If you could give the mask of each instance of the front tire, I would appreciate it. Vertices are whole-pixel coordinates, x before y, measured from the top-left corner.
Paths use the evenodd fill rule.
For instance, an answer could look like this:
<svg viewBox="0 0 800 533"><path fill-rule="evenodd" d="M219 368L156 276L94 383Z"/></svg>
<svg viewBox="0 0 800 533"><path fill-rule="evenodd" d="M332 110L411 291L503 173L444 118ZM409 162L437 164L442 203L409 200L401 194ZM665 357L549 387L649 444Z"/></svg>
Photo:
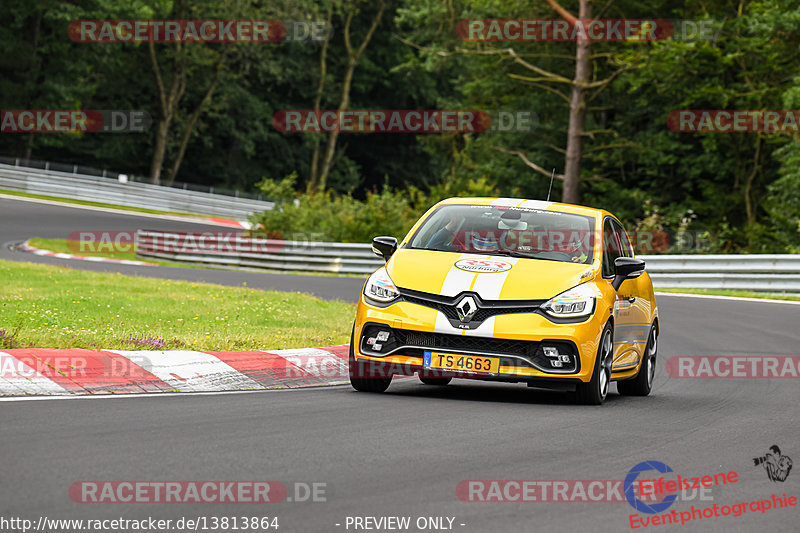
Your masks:
<svg viewBox="0 0 800 533"><path fill-rule="evenodd" d="M611 372L611 368L613 357L613 334L611 324L607 323L603 331L595 360L594 370L591 379L589 383L578 383L575 395L578 402L582 404L591 405L599 405L603 403L607 396L610 385Z"/></svg>
<svg viewBox="0 0 800 533"><path fill-rule="evenodd" d="M629 396L648 396L651 390L654 378L657 352L657 333L655 323L651 328L645 352L644 359L637 375L631 379L617 382L617 390L620 395Z"/></svg>
<svg viewBox="0 0 800 533"><path fill-rule="evenodd" d="M349 375L351 386L357 391L378 393L383 392L388 388L392 380L391 374L387 377L380 375L380 370L373 366L369 362L357 361L354 352L354 328L351 336L349 356Z"/></svg>

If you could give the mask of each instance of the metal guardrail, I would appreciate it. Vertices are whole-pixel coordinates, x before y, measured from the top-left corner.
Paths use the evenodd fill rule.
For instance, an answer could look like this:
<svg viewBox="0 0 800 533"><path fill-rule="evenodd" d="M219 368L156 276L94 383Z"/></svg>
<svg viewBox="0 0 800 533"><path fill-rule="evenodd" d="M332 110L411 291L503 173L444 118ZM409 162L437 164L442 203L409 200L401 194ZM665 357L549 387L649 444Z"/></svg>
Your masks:
<svg viewBox="0 0 800 533"><path fill-rule="evenodd" d="M272 270L367 274L380 267L384 262L373 254L370 244L272 240L261 238L248 238L233 233L217 232L170 233L140 230L137 234L137 255L148 258L239 267L263 268ZM800 293L800 255L641 255L656 287L730 289L780 293Z"/></svg>
<svg viewBox="0 0 800 533"><path fill-rule="evenodd" d="M213 215L240 220L246 220L249 214L274 208L275 203L194 191L143 183L93 176L82 175L50 170L41 170L0 164L0 189L4 189L65 198L166 211Z"/></svg>
<svg viewBox="0 0 800 533"><path fill-rule="evenodd" d="M59 172L76 175L107 178L119 181L120 177L128 182L138 182L152 184L151 177L127 173L127 174L81 165L30 159L0 156L0 164L47 172ZM178 181L170 182L160 182L155 184L172 188L213 194L217 195L251 199L261 201L266 200L261 193L251 193L239 190Z"/></svg>
<svg viewBox="0 0 800 533"><path fill-rule="evenodd" d="M800 255L757 255L639 255L647 264L647 270L650 274L656 287L723 289L743 290L778 293L800 293Z"/></svg>
<svg viewBox="0 0 800 533"><path fill-rule="evenodd" d="M382 265L383 261L374 255L369 244L277 240L262 238L247 238L236 232L177 232L169 233L157 231L140 230L136 232L137 255L143 257L223 266L259 268L271 270L364 274L371 273Z"/></svg>

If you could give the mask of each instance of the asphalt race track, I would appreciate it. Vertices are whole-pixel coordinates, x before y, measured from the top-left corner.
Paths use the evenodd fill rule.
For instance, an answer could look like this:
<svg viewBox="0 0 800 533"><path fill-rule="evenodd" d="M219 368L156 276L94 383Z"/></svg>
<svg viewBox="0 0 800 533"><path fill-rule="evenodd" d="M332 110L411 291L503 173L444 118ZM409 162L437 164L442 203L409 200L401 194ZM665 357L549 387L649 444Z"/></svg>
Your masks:
<svg viewBox="0 0 800 533"><path fill-rule="evenodd" d="M671 379L664 370L667 358L682 355L800 355L800 305L660 296L659 301L662 331L654 390L649 398L623 398L612 392L604 407L575 406L567 394L529 389L521 385L474 384L463 380L442 388L423 386L414 379L396 381L384 395L356 393L348 386L303 390L226 394L0 402L0 446L5 460L0 475L0 515L36 519L40 516L83 519L278 516L281 532L347 531L347 517L411 516L412 526L418 517L452 517L455 532L630 531L629 517L635 510L626 502L463 502L455 492L461 480L622 480L635 465L646 460L661 461L685 478L736 471L739 481L713 490L709 500L676 501L668 512L768 499L773 495L800 496L800 471L792 471L785 482L772 482L754 460L776 444L796 462L800 459L800 416L796 413L800 391L798 379ZM78 504L69 499L69 485L80 480L276 480L286 485L292 498L294 483L325 483L325 501L258 504ZM197 225L0 199L0 243L34 237L62 237L78 229L133 229L140 227L203 229ZM127 267L109 264L81 264L11 252L4 243L0 258L49 263L65 263L72 267L153 276L313 292L321 297L354 299L361 280L170 268ZM797 506L690 522L683 526L650 526L646 531L799 531Z"/></svg>

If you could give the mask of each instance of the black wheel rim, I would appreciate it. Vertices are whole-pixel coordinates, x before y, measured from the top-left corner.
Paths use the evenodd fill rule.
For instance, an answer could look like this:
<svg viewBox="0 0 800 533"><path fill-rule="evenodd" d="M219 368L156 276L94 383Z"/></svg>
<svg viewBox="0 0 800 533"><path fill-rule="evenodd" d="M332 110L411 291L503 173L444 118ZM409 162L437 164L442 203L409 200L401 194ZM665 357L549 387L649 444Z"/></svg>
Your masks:
<svg viewBox="0 0 800 533"><path fill-rule="evenodd" d="M613 345L610 329L606 331L601 342L600 356L599 376L598 383L600 396L603 400L607 396L610 383Z"/></svg>
<svg viewBox="0 0 800 533"><path fill-rule="evenodd" d="M651 330L646 357L647 369L647 380L648 388L652 387L655 372L657 348L657 339L656 330L653 326Z"/></svg>

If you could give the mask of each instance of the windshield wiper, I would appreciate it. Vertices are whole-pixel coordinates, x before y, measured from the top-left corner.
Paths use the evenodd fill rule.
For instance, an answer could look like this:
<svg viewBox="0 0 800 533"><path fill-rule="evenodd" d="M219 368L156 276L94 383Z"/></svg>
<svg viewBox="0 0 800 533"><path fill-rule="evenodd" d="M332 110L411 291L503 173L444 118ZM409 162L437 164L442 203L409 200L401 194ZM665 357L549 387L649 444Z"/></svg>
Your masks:
<svg viewBox="0 0 800 533"><path fill-rule="evenodd" d="M520 258L543 260L553 261L558 262L569 262L558 259L547 257L538 257L529 253L522 252L511 250L497 250L492 252L487 252L486 255L499 255ZM478 253L476 252L469 252L472 253ZM533 254L537 254L534 251Z"/></svg>
<svg viewBox="0 0 800 533"><path fill-rule="evenodd" d="M498 255L514 257L521 258L533 258L531 255L526 253L512 250L497 250L489 252L485 252L485 255ZM474 252L467 252L470 253L481 253L476 251Z"/></svg>

